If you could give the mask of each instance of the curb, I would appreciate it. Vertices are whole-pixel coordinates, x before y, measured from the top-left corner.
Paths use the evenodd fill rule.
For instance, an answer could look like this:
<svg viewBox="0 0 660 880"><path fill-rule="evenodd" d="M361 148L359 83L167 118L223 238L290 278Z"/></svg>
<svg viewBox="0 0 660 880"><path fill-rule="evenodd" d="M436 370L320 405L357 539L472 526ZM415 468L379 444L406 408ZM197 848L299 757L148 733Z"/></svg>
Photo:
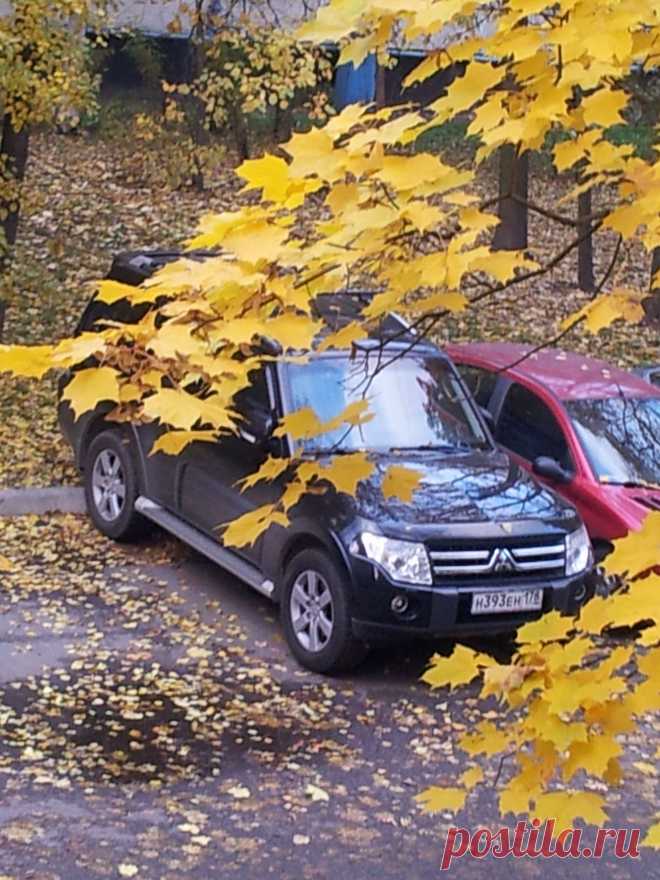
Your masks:
<svg viewBox="0 0 660 880"><path fill-rule="evenodd" d="M84 494L82 487L68 486L58 486L45 488L0 489L0 517L6 517L33 514L39 515L47 513L84 513L86 509Z"/></svg>

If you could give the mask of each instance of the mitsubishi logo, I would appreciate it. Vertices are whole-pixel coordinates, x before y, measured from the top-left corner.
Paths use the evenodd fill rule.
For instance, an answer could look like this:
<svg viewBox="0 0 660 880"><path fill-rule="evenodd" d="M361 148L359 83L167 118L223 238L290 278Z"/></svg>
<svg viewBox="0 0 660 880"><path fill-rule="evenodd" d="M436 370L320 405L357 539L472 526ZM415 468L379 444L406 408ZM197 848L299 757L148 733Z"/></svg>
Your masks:
<svg viewBox="0 0 660 880"><path fill-rule="evenodd" d="M494 552L491 558L489 567L493 571L498 573L511 572L516 570L517 566L515 561L509 550L505 548L497 548Z"/></svg>

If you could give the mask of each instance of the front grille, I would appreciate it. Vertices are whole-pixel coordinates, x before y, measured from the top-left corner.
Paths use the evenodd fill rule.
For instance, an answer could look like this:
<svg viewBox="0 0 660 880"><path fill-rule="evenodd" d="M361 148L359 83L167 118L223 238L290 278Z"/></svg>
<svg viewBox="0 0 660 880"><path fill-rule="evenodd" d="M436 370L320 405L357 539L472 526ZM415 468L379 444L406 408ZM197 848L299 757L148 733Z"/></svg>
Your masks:
<svg viewBox="0 0 660 880"><path fill-rule="evenodd" d="M565 568L565 545L562 538L551 536L522 541L456 542L441 548L430 547L429 551L435 580L443 582L470 578L479 581L498 580L534 579L563 575Z"/></svg>

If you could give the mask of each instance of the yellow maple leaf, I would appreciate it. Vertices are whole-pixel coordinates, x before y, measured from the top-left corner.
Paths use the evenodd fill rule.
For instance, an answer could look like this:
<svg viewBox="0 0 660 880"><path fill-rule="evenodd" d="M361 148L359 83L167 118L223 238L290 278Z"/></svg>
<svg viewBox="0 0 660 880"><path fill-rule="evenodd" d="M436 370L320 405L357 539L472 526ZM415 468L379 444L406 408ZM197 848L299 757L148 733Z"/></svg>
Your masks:
<svg viewBox="0 0 660 880"><path fill-rule="evenodd" d="M4 555L0 554L0 571L12 571L12 564L10 560Z"/></svg>
<svg viewBox="0 0 660 880"><path fill-rule="evenodd" d="M601 294L578 311L572 314L562 322L561 328L565 330L582 320L588 330L592 333L597 333L605 327L620 319L634 323L639 322L644 315L642 301L644 294L635 291L622 288L609 293Z"/></svg>
<svg viewBox="0 0 660 880"><path fill-rule="evenodd" d="M318 351L322 352L332 348L341 349L350 348L354 342L365 338L368 331L357 323L351 323L343 327L339 330L323 338L317 347Z"/></svg>
<svg viewBox="0 0 660 880"><path fill-rule="evenodd" d="M244 161L236 170L237 175L243 178L246 182L245 189L262 189L263 198L268 201L280 202L285 200L290 185L288 165L282 158L267 154L261 158Z"/></svg>
<svg viewBox="0 0 660 880"><path fill-rule="evenodd" d="M508 785L503 788L499 796L498 804L500 813L504 817L509 811L515 815L523 813L528 813L530 809L530 801L533 793L523 786L517 786L514 779Z"/></svg>
<svg viewBox="0 0 660 880"><path fill-rule="evenodd" d="M611 760L621 755L622 747L611 735L592 735L588 741L576 741L570 744L568 756L562 767L562 777L565 782L571 779L580 769L591 775L603 777Z"/></svg>
<svg viewBox="0 0 660 880"><path fill-rule="evenodd" d="M154 394L145 399L143 406L144 414L151 419L157 420L164 424L189 432L193 425L200 420L200 400L193 395L179 389L172 388L160 389Z"/></svg>
<svg viewBox="0 0 660 880"><path fill-rule="evenodd" d="M500 730L491 721L482 721L477 727L474 733L470 733L462 737L460 743L461 748L470 755L483 754L490 756L501 752L512 746L512 736L515 741L515 733L511 730Z"/></svg>
<svg viewBox="0 0 660 880"><path fill-rule="evenodd" d="M400 191L416 190L421 183L442 179L447 173L454 173L454 169L447 166L439 160L437 156L427 153L420 153L413 156L405 156L389 155L384 158L382 167L376 175L384 182Z"/></svg>
<svg viewBox="0 0 660 880"><path fill-rule="evenodd" d="M587 743L588 729L586 724L582 722L566 722L550 711L547 703L540 698L535 703L533 708L528 714L525 724L526 729L533 731L537 738L542 738L551 742L559 752L563 752L575 742Z"/></svg>
<svg viewBox="0 0 660 880"><path fill-rule="evenodd" d="M484 672L484 683L480 695L482 699L492 694L498 696L502 696L510 691L519 687L529 673L534 672L533 668L521 665L498 665L487 668Z"/></svg>
<svg viewBox="0 0 660 880"><path fill-rule="evenodd" d="M516 639L519 643L549 642L566 638L571 631L575 629L575 622L569 617L564 616L558 611L551 611L535 621L526 624L517 630Z"/></svg>
<svg viewBox="0 0 660 880"><path fill-rule="evenodd" d="M563 172L580 160L584 158L584 148L582 143L578 140L568 140L556 144L553 150L554 165L558 172Z"/></svg>
<svg viewBox="0 0 660 880"><path fill-rule="evenodd" d="M310 349L313 339L318 333L322 326L321 322L313 320L310 316L300 314L288 313L269 320L267 326L268 336L279 342L284 350L297 349L306 351Z"/></svg>
<svg viewBox="0 0 660 880"><path fill-rule="evenodd" d="M118 872L121 877L127 878L131 878L135 877L138 873L138 869L135 865L126 863L118 864Z"/></svg>
<svg viewBox="0 0 660 880"><path fill-rule="evenodd" d="M435 653L431 658L430 667L421 675L422 680L432 688L443 687L449 685L450 689L472 681L481 672L477 661L479 654L472 649L459 644L455 646L452 653L448 658Z"/></svg>
<svg viewBox="0 0 660 880"><path fill-rule="evenodd" d="M404 466L392 465L388 467L382 482L382 492L385 497L396 497L405 502L411 501L412 497L420 482L422 475L420 472Z"/></svg>
<svg viewBox="0 0 660 880"><path fill-rule="evenodd" d="M526 256L524 252L508 251L494 251L470 260L470 270L475 271L484 271L501 283L505 283L514 277L517 269L534 269L538 267L537 263Z"/></svg>
<svg viewBox="0 0 660 880"><path fill-rule="evenodd" d="M274 431L274 436L278 437L290 434L293 439L302 439L322 433L322 424L315 412L311 407L304 407L287 414L281 419L280 423Z"/></svg>
<svg viewBox="0 0 660 880"><path fill-rule="evenodd" d="M654 511L648 513L640 530L629 532L627 536L614 542L614 551L605 558L604 565L608 574L628 574L633 576L654 566L660 564L660 512Z"/></svg>
<svg viewBox="0 0 660 880"><path fill-rule="evenodd" d="M471 790L485 778L483 770L480 766L473 766L461 774L459 778L461 783L467 790Z"/></svg>
<svg viewBox="0 0 660 880"><path fill-rule="evenodd" d="M587 97L583 100L581 106L584 120L587 125L595 124L605 128L614 125L623 121L621 113L628 103L628 97L623 91L610 89L606 87Z"/></svg>
<svg viewBox="0 0 660 880"><path fill-rule="evenodd" d="M463 808L467 794L466 789L455 787L445 787L431 786L416 796L415 799L421 806L424 812L431 813L445 811L456 812Z"/></svg>
<svg viewBox="0 0 660 880"><path fill-rule="evenodd" d="M575 818L581 818L588 824L599 826L605 825L608 817L604 809L604 798L596 793L573 790L566 790L559 792L552 792L538 795L535 799L534 817L539 819L542 823L551 819L555 820L554 834L558 835L563 830L573 827Z"/></svg>
<svg viewBox="0 0 660 880"><path fill-rule="evenodd" d="M656 849L660 849L660 820L649 827L647 833L641 842L642 846L655 848Z"/></svg>
<svg viewBox="0 0 660 880"><path fill-rule="evenodd" d="M82 414L95 408L100 402L107 401L119 402L119 373L111 367L93 367L77 371L65 387L62 398L69 401L74 412L76 420Z"/></svg>
<svg viewBox="0 0 660 880"><path fill-rule="evenodd" d="M357 452L335 457L329 465L318 469L318 478L332 483L336 490L350 495L354 495L359 482L366 479L373 473L375 466L373 462L369 460L366 452Z"/></svg>
<svg viewBox="0 0 660 880"><path fill-rule="evenodd" d="M289 518L282 512L277 510L276 505L263 505L229 522L221 525L224 529L222 536L222 540L225 545L236 547L251 546L268 527L275 524L285 527L289 524Z"/></svg>
<svg viewBox="0 0 660 880"><path fill-rule="evenodd" d="M284 243L289 235L289 230L278 225L271 221L257 220L230 231L224 236L223 245L240 259L250 263L257 263L261 261L274 262L281 258L284 248Z"/></svg>
<svg viewBox="0 0 660 880"><path fill-rule="evenodd" d="M10 372L15 375L33 378L42 378L53 366L52 358L53 346L46 345L34 346L12 345L14 346L0 345L0 372Z"/></svg>
<svg viewBox="0 0 660 880"><path fill-rule="evenodd" d="M585 605L580 610L578 626L580 630L586 633L599 634L606 627L614 623L612 597L597 597L593 598Z"/></svg>
<svg viewBox="0 0 660 880"><path fill-rule="evenodd" d="M161 452L170 455L177 455L190 444L194 442L213 442L217 440L217 434L212 431L193 431L180 430L176 431L168 431L157 438L154 442L150 450L149 455Z"/></svg>
<svg viewBox="0 0 660 880"><path fill-rule="evenodd" d="M290 459L284 457L276 458L269 456L261 465L258 470L244 478L240 484L243 489L248 489L262 481L270 481L274 480L284 472L289 467L291 463Z"/></svg>

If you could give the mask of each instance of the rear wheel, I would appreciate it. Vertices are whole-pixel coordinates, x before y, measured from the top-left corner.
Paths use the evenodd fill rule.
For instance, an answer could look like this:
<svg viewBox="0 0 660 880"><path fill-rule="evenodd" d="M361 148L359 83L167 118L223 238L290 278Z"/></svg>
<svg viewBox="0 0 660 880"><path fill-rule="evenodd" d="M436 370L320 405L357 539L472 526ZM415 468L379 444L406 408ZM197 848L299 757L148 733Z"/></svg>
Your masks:
<svg viewBox="0 0 660 880"><path fill-rule="evenodd" d="M140 537L145 531L146 521L135 511L135 502L139 494L136 470L131 453L129 442L119 431L110 429L102 432L91 443L85 459L84 484L88 512L97 529L105 535L119 541L127 541Z"/></svg>
<svg viewBox="0 0 660 880"><path fill-rule="evenodd" d="M296 555L286 569L284 587L281 598L281 615L284 632L291 651L301 664L314 671L324 673L335 673L354 668L363 660L367 653L367 646L353 636L351 626L348 593L344 584L345 575L340 568L324 551L309 548Z"/></svg>

